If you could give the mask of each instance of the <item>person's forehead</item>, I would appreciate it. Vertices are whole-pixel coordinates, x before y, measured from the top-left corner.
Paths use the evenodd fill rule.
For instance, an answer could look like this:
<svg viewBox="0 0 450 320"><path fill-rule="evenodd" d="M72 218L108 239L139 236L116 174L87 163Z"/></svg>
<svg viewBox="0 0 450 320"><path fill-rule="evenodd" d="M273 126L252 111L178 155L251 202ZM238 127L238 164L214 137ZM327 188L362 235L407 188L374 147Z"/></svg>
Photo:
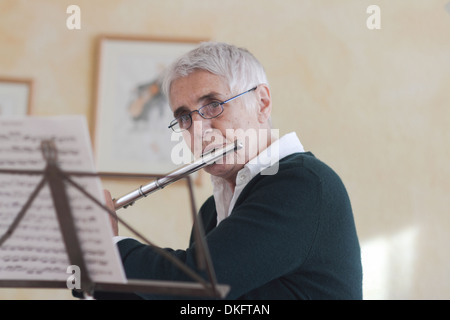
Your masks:
<svg viewBox="0 0 450 320"><path fill-rule="evenodd" d="M228 85L224 79L224 78L206 71L200 70L199 71L195 71L187 76L179 78L173 81L170 90L170 94L169 96L171 108L176 109L182 106L186 106L200 103L205 97L218 96L226 96L228 93Z"/></svg>

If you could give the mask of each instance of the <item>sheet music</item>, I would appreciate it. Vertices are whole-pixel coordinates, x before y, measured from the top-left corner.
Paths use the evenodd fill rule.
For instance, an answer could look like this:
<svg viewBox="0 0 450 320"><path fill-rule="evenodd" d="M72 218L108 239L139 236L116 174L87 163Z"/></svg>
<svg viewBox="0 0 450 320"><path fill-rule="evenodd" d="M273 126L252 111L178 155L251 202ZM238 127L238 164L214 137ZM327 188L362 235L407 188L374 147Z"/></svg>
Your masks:
<svg viewBox="0 0 450 320"><path fill-rule="evenodd" d="M95 172L88 131L85 118L81 116L69 116L67 117L32 117L16 118L0 117L0 169L35 170L43 170L46 164L40 149L40 144L43 139L54 139L58 152L58 164L63 171ZM40 192L14 232L0 247L0 280L51 280L66 281L69 276L67 269L70 264L66 251L51 197L50 189L47 183ZM65 184L85 260L91 279L95 282L125 282L125 276L117 250L112 240L112 232L107 213L101 209L72 186ZM0 174L0 237L4 235L10 225L42 178L42 175ZM74 181L83 186L85 190L103 203L103 196L100 179L96 177L70 177Z"/></svg>

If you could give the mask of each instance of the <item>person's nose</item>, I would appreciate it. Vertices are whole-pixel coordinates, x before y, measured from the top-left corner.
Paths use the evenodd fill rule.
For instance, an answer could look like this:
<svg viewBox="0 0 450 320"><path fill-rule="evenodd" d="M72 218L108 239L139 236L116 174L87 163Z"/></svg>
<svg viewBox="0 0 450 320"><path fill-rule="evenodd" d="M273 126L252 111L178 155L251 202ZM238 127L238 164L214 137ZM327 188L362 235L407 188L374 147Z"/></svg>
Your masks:
<svg viewBox="0 0 450 320"><path fill-rule="evenodd" d="M194 154L197 157L201 155L203 150L205 141L205 137L209 135L213 130L213 125L211 119L205 119L198 114L198 112L194 112L196 113L191 114L192 120L192 124L188 131L190 135L191 141L191 150Z"/></svg>

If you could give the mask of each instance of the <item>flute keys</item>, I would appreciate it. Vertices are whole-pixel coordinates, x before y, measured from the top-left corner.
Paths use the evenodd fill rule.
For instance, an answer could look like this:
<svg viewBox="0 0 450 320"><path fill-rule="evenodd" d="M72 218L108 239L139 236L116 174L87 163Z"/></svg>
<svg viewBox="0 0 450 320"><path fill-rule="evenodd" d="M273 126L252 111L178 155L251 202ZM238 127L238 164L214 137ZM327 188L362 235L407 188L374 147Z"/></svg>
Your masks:
<svg viewBox="0 0 450 320"><path fill-rule="evenodd" d="M125 209L130 206L133 206L135 202L132 202L128 204L122 207Z"/></svg>

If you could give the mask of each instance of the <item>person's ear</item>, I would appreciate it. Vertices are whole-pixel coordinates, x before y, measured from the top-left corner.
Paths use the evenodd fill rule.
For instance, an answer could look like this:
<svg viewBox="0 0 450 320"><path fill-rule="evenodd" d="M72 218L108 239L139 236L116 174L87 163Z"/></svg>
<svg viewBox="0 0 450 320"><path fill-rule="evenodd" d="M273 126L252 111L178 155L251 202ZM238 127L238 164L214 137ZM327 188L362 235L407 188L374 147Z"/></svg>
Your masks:
<svg viewBox="0 0 450 320"><path fill-rule="evenodd" d="M257 98L258 104L258 120L260 124L267 122L270 117L272 108L272 104L270 91L269 87L265 84L260 84L256 90L255 93Z"/></svg>

